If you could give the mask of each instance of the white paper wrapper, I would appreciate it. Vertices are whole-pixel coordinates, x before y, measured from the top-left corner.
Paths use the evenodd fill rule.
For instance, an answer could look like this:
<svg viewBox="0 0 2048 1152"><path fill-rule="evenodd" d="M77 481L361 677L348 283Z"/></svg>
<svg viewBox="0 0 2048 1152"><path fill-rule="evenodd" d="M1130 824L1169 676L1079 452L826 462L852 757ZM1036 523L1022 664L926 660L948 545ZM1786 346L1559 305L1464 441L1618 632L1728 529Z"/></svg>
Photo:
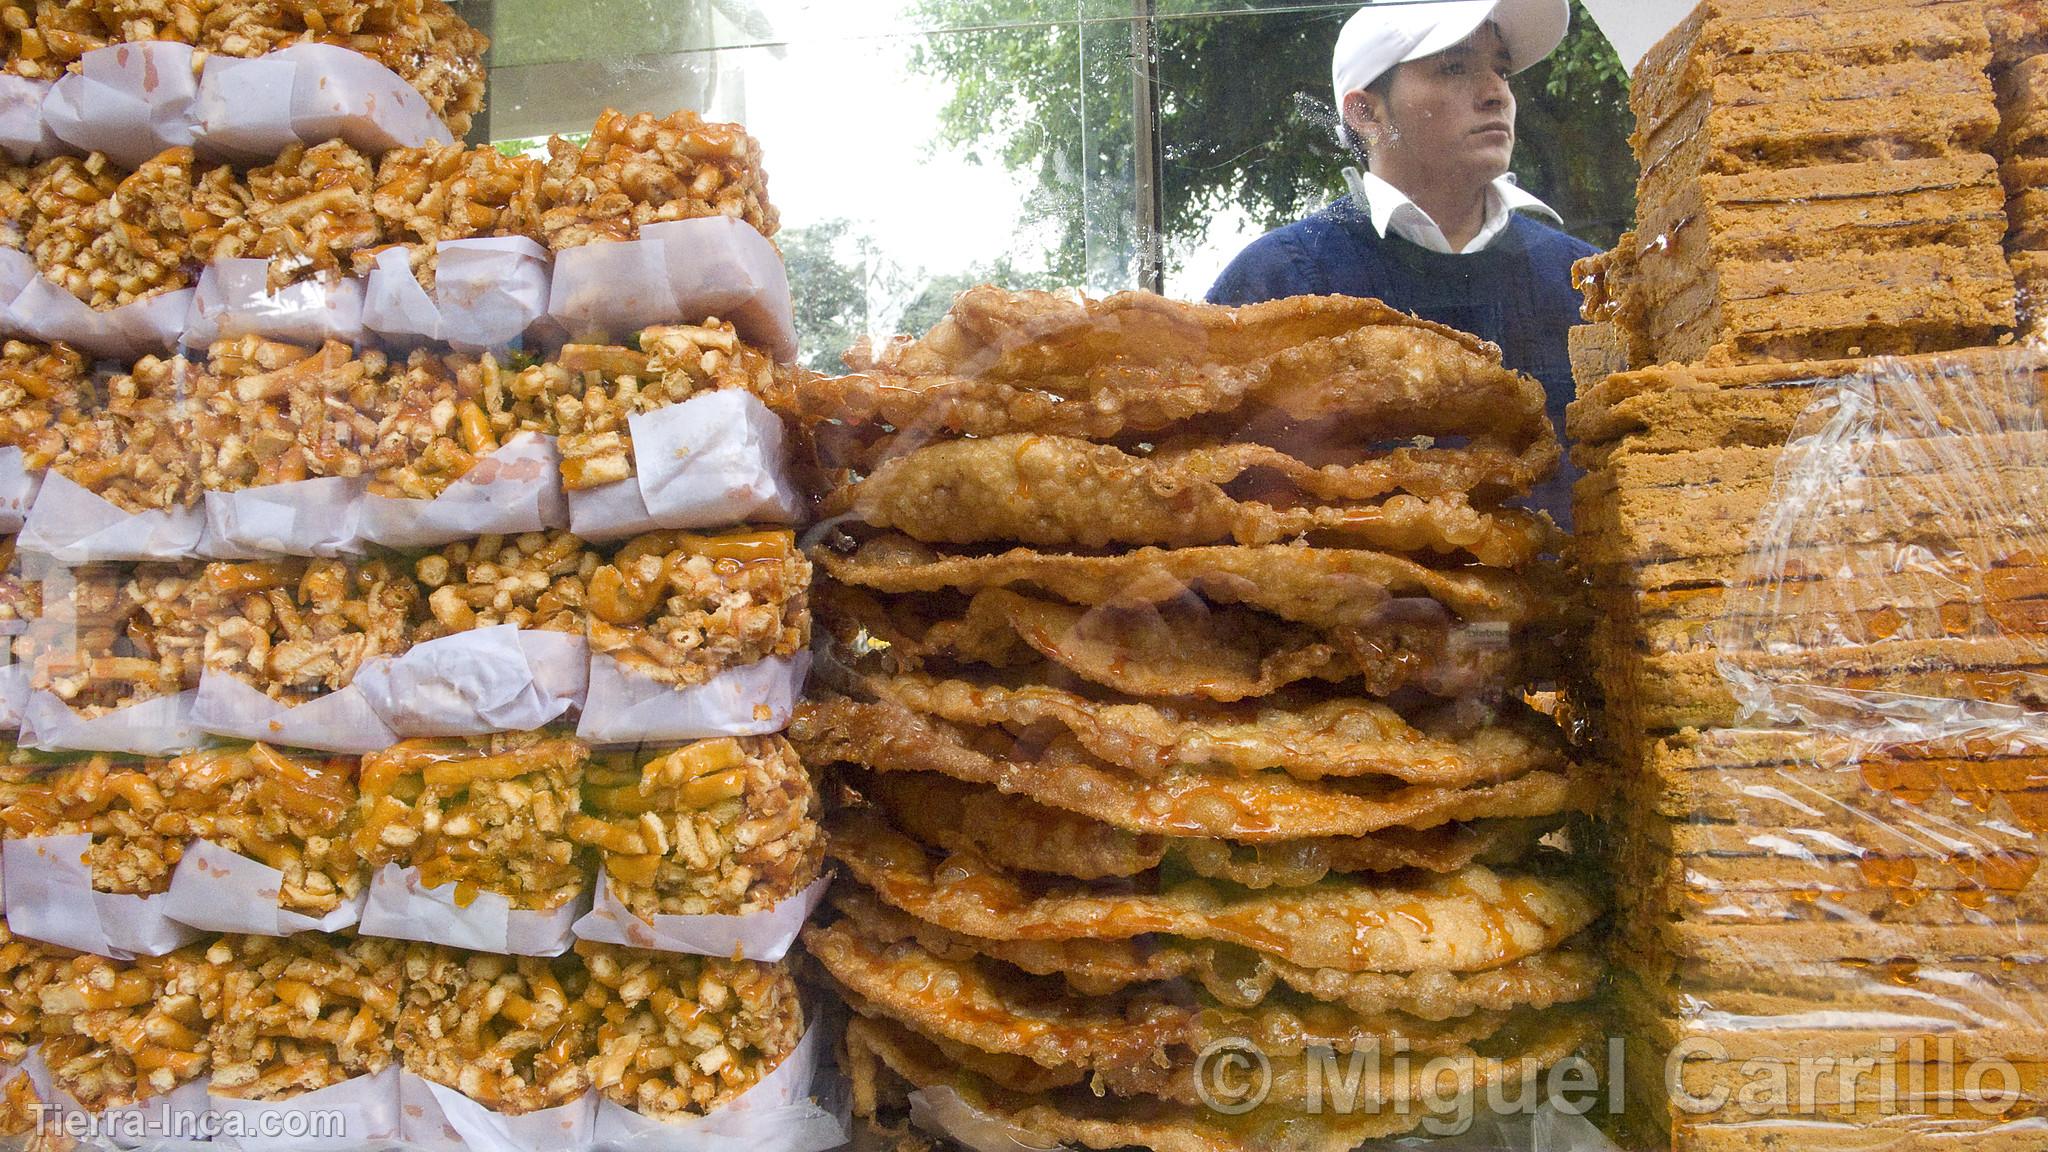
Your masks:
<svg viewBox="0 0 2048 1152"><path fill-rule="evenodd" d="M786 362L795 359L797 346L787 272L774 245L745 222L723 216L646 225L637 240L595 243L557 251L548 311L575 340L617 339L652 325L700 322L712 316L733 323L744 340Z"/></svg>
<svg viewBox="0 0 2048 1152"><path fill-rule="evenodd" d="M576 922L573 929L579 938L651 950L769 962L781 961L795 942L807 918L825 896L831 878L822 876L797 894L765 910L743 915L655 915L652 925L638 917L609 891L608 876L600 869L592 910Z"/></svg>
<svg viewBox="0 0 2048 1152"><path fill-rule="evenodd" d="M199 555L207 521L203 507L136 513L127 512L53 470L45 477L16 543L21 550L47 555L67 565L100 562L188 559Z"/></svg>
<svg viewBox="0 0 2048 1152"><path fill-rule="evenodd" d="M218 1144L247 1152L363 1152L399 1138L399 1065L393 1064L377 1074L358 1077L283 1101L251 1101L209 1093L205 1103L219 1131ZM264 1137L263 1132L286 1133L296 1130L335 1133L325 1138L282 1135ZM318 1127L308 1122L315 1113L322 1114ZM292 1113L309 1119L294 1122Z"/></svg>
<svg viewBox="0 0 2048 1152"><path fill-rule="evenodd" d="M190 288L164 292L107 311L97 311L63 287L39 275L27 281L11 299L4 323L8 330L46 342L67 342L98 358L133 361L148 355L167 355L179 346L193 293Z"/></svg>
<svg viewBox="0 0 2048 1152"><path fill-rule="evenodd" d="M553 437L521 432L481 460L462 479L432 501L368 495L363 498L359 527L363 541L403 550L418 550L488 534L509 535L568 527L569 519L559 475L559 459Z"/></svg>
<svg viewBox="0 0 2048 1152"><path fill-rule="evenodd" d="M190 691L133 704L98 717L88 718L78 716L56 695L48 691L31 691L22 714L18 742L21 747L53 752L68 751L124 753L141 756L167 756L189 751L205 743L205 733L191 720L197 692Z"/></svg>
<svg viewBox="0 0 2048 1152"><path fill-rule="evenodd" d="M776 1069L729 1104L703 1117L671 1122L645 1117L599 1096L593 1152L820 1152L841 1146L849 1136L842 1120L812 1099L822 1046L821 1029L814 1026Z"/></svg>
<svg viewBox="0 0 2048 1152"><path fill-rule="evenodd" d="M553 911L514 910L503 895L481 892L467 907L457 906L453 882L429 889L421 884L417 869L390 864L377 871L357 930L364 935L429 942L470 950L510 955L557 956L568 950L573 940L572 925L590 906L588 892Z"/></svg>
<svg viewBox="0 0 2048 1152"><path fill-rule="evenodd" d="M20 936L120 960L166 954L200 937L202 932L171 919L166 912L167 894L146 897L95 892L86 858L93 838L88 834L9 839L0 843L10 930Z"/></svg>
<svg viewBox="0 0 2048 1152"><path fill-rule="evenodd" d="M650 742L678 742L724 736L768 735L782 730L788 723L810 666L810 652L799 653L792 657L775 657L725 672L702 684L686 689L676 689L629 670L606 654L593 654L590 663L590 685L578 731L579 738L600 745Z"/></svg>
<svg viewBox="0 0 2048 1152"><path fill-rule="evenodd" d="M285 705L228 673L206 669L193 700L190 723L200 731L226 737L349 755L362 755L386 749L398 740L394 733L383 724L363 693L352 685L299 705Z"/></svg>
<svg viewBox="0 0 2048 1152"><path fill-rule="evenodd" d="M469 352L513 347L546 314L551 270L547 249L524 237L468 239L438 242L436 249L436 289L431 295L421 286L410 264L407 248L395 246L379 252L369 278L364 313L364 327L387 336L445 344Z"/></svg>
<svg viewBox="0 0 2048 1152"><path fill-rule="evenodd" d="M595 1124L595 1095L588 1093L569 1104L516 1117L494 1112L451 1089L407 1072L400 1072L401 1137L410 1145L438 1152L584 1152L591 1147Z"/></svg>
<svg viewBox="0 0 2048 1152"><path fill-rule="evenodd" d="M205 535L200 549L208 556L223 558L258 558L271 555L335 558L361 554L360 516L368 478L325 477L227 492L205 492Z"/></svg>
<svg viewBox="0 0 2048 1152"><path fill-rule="evenodd" d="M702 528L752 522L791 523L798 517L801 497L787 475L787 450L782 422L756 396L740 389L701 394L679 404L629 416L636 475L622 482L568 493L571 531L588 540L604 541L656 530Z"/></svg>
<svg viewBox="0 0 2048 1152"><path fill-rule="evenodd" d="M56 81L44 103L43 116L50 132L79 151L102 151L122 167L133 169L168 148L193 144L194 104L199 88L191 46L167 41L139 41L108 46L83 53L75 70Z"/></svg>
<svg viewBox="0 0 2048 1152"><path fill-rule="evenodd" d="M28 470L21 449L14 447L0 447L0 534L18 532L24 524L43 481L43 470Z"/></svg>
<svg viewBox="0 0 2048 1152"><path fill-rule="evenodd" d="M0 731L12 731L19 728L30 696L30 667L26 664L0 663Z"/></svg>
<svg viewBox="0 0 2048 1152"><path fill-rule="evenodd" d="M13 311L13 304L30 283L41 277L32 257L27 252L12 248L0 248L0 334L12 336L26 333Z"/></svg>
<svg viewBox="0 0 2048 1152"><path fill-rule="evenodd" d="M366 662L352 684L383 724L399 738L480 735L541 729L582 705L586 692L589 663L584 638L572 634L520 630L508 624L423 642L396 657Z"/></svg>
<svg viewBox="0 0 2048 1152"><path fill-rule="evenodd" d="M16 163L27 164L56 154L64 148L63 142L52 134L44 120L43 107L53 83L0 73L0 148Z"/></svg>
<svg viewBox="0 0 2048 1152"><path fill-rule="evenodd" d="M270 159L294 140L310 144L338 138L373 156L395 148L451 143L453 137L416 90L391 70L356 52L333 45L300 43L254 60L209 57L201 80L197 102L195 145L207 154L233 158Z"/></svg>
<svg viewBox="0 0 2048 1152"><path fill-rule="evenodd" d="M170 1092L126 1108L108 1109L97 1114L98 1147L140 1147L165 1148L185 1146L185 1142L170 1138L189 1135L189 1128L203 1120L207 1107L207 1084L203 1078L180 1086ZM63 1114L93 1115L74 1098L58 1088L40 1053L33 1050L22 1065L41 1100ZM68 1123L58 1131L76 1131ZM86 1142L82 1147L93 1148L95 1144Z"/></svg>
<svg viewBox="0 0 2048 1152"><path fill-rule="evenodd" d="M274 293L267 288L268 260L249 258L232 258L213 261L201 274L184 321L183 340L186 347L202 352L217 340L251 336L306 345L318 345L330 339L356 345L363 335L364 281L354 278L318 279L296 284Z"/></svg>
<svg viewBox="0 0 2048 1152"><path fill-rule="evenodd" d="M335 932L355 925L367 898L367 891L323 917L315 918L279 907L284 875L278 870L213 842L197 841L188 845L172 878L162 911L173 919L192 928L212 932L281 937L307 932Z"/></svg>

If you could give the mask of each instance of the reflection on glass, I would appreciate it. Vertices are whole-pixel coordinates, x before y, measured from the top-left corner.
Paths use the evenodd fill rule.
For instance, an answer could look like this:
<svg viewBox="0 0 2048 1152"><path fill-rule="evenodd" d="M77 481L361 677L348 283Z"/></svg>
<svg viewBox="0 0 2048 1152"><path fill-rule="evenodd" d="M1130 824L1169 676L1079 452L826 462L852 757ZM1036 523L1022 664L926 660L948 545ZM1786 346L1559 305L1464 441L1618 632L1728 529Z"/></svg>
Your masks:
<svg viewBox="0 0 2048 1152"><path fill-rule="evenodd" d="M495 5L490 134L501 143L585 131L605 106L665 113L681 108L744 122L765 147L809 363L828 368L855 338L925 329L963 288L989 279L1017 287L1080 287L1098 293L1145 285L1143 229L1158 215L1168 294L1199 298L1234 253L1262 232L1311 213L1340 192L1346 156L1333 137L1328 58L1338 29L1357 4L1247 0L766 0L521 0ZM1632 214L1633 164L1627 148L1626 77L1581 11L1560 55L1516 80L1523 123L1516 164L1523 181L1564 215L1569 229L1599 245L1610 243ZM1153 188L1137 136L1149 110L1160 161ZM1145 107L1147 62L1158 86Z"/></svg>

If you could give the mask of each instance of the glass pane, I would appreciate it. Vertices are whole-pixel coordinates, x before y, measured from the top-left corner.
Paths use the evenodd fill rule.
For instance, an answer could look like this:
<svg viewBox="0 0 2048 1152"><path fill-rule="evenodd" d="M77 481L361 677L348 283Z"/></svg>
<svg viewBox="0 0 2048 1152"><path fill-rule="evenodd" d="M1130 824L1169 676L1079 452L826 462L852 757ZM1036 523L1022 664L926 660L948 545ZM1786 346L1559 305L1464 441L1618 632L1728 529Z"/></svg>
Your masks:
<svg viewBox="0 0 2048 1152"><path fill-rule="evenodd" d="M1338 141L1330 82L1331 58L1339 30L1357 4L1289 5L1213 0L1160 0L1157 24L1168 296L1200 298L1235 254L1264 232L1305 217L1344 193L1343 168L1357 162ZM1575 5L1573 31L1557 55L1515 78L1519 129L1513 169L1522 185L1559 212L1567 230L1598 246L1609 247L1632 219L1636 167L1627 142L1631 123L1626 104L1626 78L1590 19Z"/></svg>

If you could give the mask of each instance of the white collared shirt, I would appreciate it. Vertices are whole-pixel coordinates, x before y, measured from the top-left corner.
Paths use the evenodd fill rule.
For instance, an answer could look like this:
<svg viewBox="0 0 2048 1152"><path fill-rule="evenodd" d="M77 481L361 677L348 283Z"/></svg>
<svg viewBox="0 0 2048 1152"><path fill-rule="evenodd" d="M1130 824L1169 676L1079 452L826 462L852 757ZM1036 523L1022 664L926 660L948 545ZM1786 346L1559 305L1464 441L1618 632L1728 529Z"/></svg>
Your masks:
<svg viewBox="0 0 2048 1152"><path fill-rule="evenodd" d="M1427 250L1445 254L1460 254L1451 246L1438 224L1397 187L1372 173L1348 166L1343 173L1354 203L1364 205L1379 236L1384 239L1390 231ZM1484 225L1462 252L1468 254L1487 250L1504 234L1517 211L1534 212L1562 227L1562 217L1538 198L1519 187L1512 172L1495 179L1487 190Z"/></svg>

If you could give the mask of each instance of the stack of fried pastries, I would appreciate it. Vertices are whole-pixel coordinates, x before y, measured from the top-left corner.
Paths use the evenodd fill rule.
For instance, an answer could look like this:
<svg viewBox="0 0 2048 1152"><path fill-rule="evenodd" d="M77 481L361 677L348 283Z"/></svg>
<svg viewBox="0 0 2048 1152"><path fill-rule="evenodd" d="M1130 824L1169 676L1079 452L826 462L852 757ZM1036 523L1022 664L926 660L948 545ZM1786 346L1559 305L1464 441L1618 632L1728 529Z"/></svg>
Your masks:
<svg viewBox="0 0 2048 1152"><path fill-rule="evenodd" d="M856 1011L845 1053L859 1115L894 1125L908 1109L937 1128L978 1113L1024 1144L1190 1149L1339 1148L1417 1128L1444 1102L1539 1072L1579 1050L1600 968L1587 932L1602 911L1557 836L1592 797L1556 723L1524 702L1523 688L1547 677L1566 600L1544 555L1556 541L1548 518L1513 506L1555 468L1559 452L1538 385L1503 369L1494 349L1363 300L1307 298L1232 310L1130 294L1093 302L976 288L925 338L850 353L851 376L801 381L799 403L833 528L815 549L824 689L798 713L789 736L810 765L832 769L843 805L827 829L842 880L806 943ZM1225 1040L1258 1046L1274 1070L1270 1093L1244 1115L1226 1116L1203 1094L1202 1053ZM1364 1092L1342 1109L1316 1098L1311 1052L1362 1058ZM1416 1073L1395 1051L1440 1056L1445 1079Z"/></svg>

